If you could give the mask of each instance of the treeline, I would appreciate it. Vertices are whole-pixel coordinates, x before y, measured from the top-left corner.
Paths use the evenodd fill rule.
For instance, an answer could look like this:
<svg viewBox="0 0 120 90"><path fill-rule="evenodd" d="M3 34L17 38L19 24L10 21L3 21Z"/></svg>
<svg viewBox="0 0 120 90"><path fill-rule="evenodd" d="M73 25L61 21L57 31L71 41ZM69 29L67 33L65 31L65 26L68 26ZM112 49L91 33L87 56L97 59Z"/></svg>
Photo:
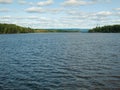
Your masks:
<svg viewBox="0 0 120 90"><path fill-rule="evenodd" d="M80 30L76 30L64 29L35 29L35 32L39 33L40 32L80 32Z"/></svg>
<svg viewBox="0 0 120 90"><path fill-rule="evenodd" d="M17 33L33 33L35 31L33 29L29 28L27 28L15 25L16 24L0 24L0 34L4 34Z"/></svg>
<svg viewBox="0 0 120 90"><path fill-rule="evenodd" d="M21 33L35 33L48 32L81 32L78 30L73 30L59 29L34 29L27 27L29 28L19 26L14 24L0 24L0 34L8 34Z"/></svg>
<svg viewBox="0 0 120 90"><path fill-rule="evenodd" d="M107 26L97 27L90 30L88 31L92 33L96 32L109 33L120 33L120 25L109 25Z"/></svg>

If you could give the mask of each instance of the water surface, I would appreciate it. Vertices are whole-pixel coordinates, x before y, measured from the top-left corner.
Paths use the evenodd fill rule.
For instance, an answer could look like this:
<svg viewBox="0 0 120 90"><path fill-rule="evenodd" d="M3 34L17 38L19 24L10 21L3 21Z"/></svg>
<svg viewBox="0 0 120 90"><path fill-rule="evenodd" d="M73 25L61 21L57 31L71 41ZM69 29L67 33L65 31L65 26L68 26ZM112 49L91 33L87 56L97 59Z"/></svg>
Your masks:
<svg viewBox="0 0 120 90"><path fill-rule="evenodd" d="M0 90L115 90L119 90L120 88L120 34L94 33L42 33L40 34L6 34L0 35Z"/></svg>

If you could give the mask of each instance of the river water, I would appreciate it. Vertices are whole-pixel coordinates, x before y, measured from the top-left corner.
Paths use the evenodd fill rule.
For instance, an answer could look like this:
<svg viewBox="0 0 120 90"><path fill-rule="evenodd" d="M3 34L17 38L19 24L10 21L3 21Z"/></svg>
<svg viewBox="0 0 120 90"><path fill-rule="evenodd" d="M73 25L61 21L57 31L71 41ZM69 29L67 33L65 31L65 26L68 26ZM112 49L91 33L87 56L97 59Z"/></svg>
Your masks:
<svg viewBox="0 0 120 90"><path fill-rule="evenodd" d="M0 90L120 90L120 34L110 33L56 33L42 33L38 34L1 34L0 37Z"/></svg>

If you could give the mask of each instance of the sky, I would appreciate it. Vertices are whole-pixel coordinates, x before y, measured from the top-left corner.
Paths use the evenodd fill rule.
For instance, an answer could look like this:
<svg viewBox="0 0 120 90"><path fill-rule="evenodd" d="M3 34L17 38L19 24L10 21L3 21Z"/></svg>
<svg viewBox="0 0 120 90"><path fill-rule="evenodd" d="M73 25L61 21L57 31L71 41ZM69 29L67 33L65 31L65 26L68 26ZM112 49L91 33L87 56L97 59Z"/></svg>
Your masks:
<svg viewBox="0 0 120 90"><path fill-rule="evenodd" d="M85 29L89 28L93 28L97 26L112 25L116 24L120 24L120 0L0 0L0 23L16 24L21 26L33 28L85 28Z"/></svg>

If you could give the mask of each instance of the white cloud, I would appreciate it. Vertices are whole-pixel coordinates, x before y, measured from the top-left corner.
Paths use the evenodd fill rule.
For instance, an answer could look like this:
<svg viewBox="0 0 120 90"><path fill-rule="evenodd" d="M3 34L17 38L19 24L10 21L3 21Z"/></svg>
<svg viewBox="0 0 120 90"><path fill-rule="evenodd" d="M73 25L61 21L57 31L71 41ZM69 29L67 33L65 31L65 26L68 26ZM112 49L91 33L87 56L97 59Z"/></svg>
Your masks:
<svg viewBox="0 0 120 90"><path fill-rule="evenodd" d="M74 23L74 20L83 20L88 19L88 17L84 15L78 16L80 15L70 16L72 15L68 16L60 17L63 18L67 20L72 20Z"/></svg>
<svg viewBox="0 0 120 90"><path fill-rule="evenodd" d="M18 3L21 4L27 4L27 1L25 0L19 0Z"/></svg>
<svg viewBox="0 0 120 90"><path fill-rule="evenodd" d="M111 22L115 23L120 24L120 19L118 20L114 20Z"/></svg>
<svg viewBox="0 0 120 90"><path fill-rule="evenodd" d="M58 13L64 11L64 9L62 8L48 8L50 9L46 9L46 12L54 13Z"/></svg>
<svg viewBox="0 0 120 90"><path fill-rule="evenodd" d="M11 16L0 16L0 19L11 19Z"/></svg>
<svg viewBox="0 0 120 90"><path fill-rule="evenodd" d="M108 11L103 11L95 13L95 15L100 16L108 16L112 15L112 12Z"/></svg>
<svg viewBox="0 0 120 90"><path fill-rule="evenodd" d="M109 10L107 11L104 11L105 9L103 11L99 11L95 9L93 10L97 12L90 11L92 10L92 9L89 11L82 11L82 6L81 9L78 7L74 7L70 8L68 7L58 6L54 5L49 7L49 6L47 7L45 6L53 4L55 2L52 0L38 0L42 2L37 3L37 0L35 1L36 2L32 2L28 0L17 0L19 4L24 5L23 7L19 10L24 9L26 10L23 10L29 13L24 13L27 15L23 15L20 10L20 12L18 10L19 14L19 15L5 16L0 17L0 22L7 23L12 23L20 25L27 27L36 28L75 28L86 28L95 26L98 24L103 25L119 23L119 19L118 21L114 21L120 18L120 14L119 12L120 8L117 8L112 11L109 11L111 9L107 9ZM64 0L63 5L68 6L74 6L87 5L96 4L99 2L101 3L103 0ZM7 12L12 10L14 8L12 7L8 8L8 9L3 7L3 8L0 9L0 12ZM45 14L40 14L40 13L44 13ZM34 6L32 6L29 5L33 5ZM113 22L112 20L113 18ZM104 0L105 1L107 0ZM34 13L36 14L33 14ZM14 22L11 22L12 21Z"/></svg>
<svg viewBox="0 0 120 90"><path fill-rule="evenodd" d="M67 6L71 6L76 5L74 6L79 5L84 5L88 4L88 2L81 0L68 0L64 2L63 5Z"/></svg>
<svg viewBox="0 0 120 90"><path fill-rule="evenodd" d="M43 8L39 7L31 7L25 10L26 11L32 13L41 13L45 12Z"/></svg>
<svg viewBox="0 0 120 90"><path fill-rule="evenodd" d="M40 17L36 16L29 16L26 18L31 19L38 19Z"/></svg>
<svg viewBox="0 0 120 90"><path fill-rule="evenodd" d="M49 8L37 7L32 7L25 9L26 12L33 13L49 13L49 14L62 12L64 9L62 8Z"/></svg>
<svg viewBox="0 0 120 90"><path fill-rule="evenodd" d="M0 8L0 12L9 12L10 10L11 9L5 8Z"/></svg>
<svg viewBox="0 0 120 90"><path fill-rule="evenodd" d="M118 12L114 14L117 16L120 17L120 12Z"/></svg>
<svg viewBox="0 0 120 90"><path fill-rule="evenodd" d="M65 0L62 4L62 5L67 6L76 6L89 5L103 2L105 3L106 2L110 2L112 0Z"/></svg>
<svg viewBox="0 0 120 90"><path fill-rule="evenodd" d="M60 18L62 18L67 21L64 22L66 22L70 20L71 22L78 23L80 25L82 26L80 27L85 26L83 24L84 22L87 26L87 28L90 24L90 26L94 25L92 26L96 25L96 23L101 25L104 24L108 24L109 21L107 20L111 20L112 17L114 17L114 13L109 11L105 11L93 12L82 12L76 9L77 10L73 9L72 10L68 10L66 11L67 15ZM74 23L70 24L73 25L73 24Z"/></svg>
<svg viewBox="0 0 120 90"><path fill-rule="evenodd" d="M9 4L13 2L13 0L0 0L0 4Z"/></svg>
<svg viewBox="0 0 120 90"><path fill-rule="evenodd" d="M115 8L114 10L120 11L120 8Z"/></svg>
<svg viewBox="0 0 120 90"><path fill-rule="evenodd" d="M0 19L8 19L12 20L12 19L20 21L18 20L31 20L35 21L44 20L44 21L51 20L51 19L46 17L33 15L27 16L9 16L5 15L7 16L0 16Z"/></svg>
<svg viewBox="0 0 120 90"><path fill-rule="evenodd" d="M18 0L18 3L22 5L35 5L35 3L33 2L29 2L25 0Z"/></svg>
<svg viewBox="0 0 120 90"><path fill-rule="evenodd" d="M68 15L77 16L87 16L89 13L78 10L72 9L70 10L66 10L66 12Z"/></svg>
<svg viewBox="0 0 120 90"><path fill-rule="evenodd" d="M38 6L45 6L50 5L54 3L53 0L46 0L48 1L43 1L42 3L42 1L37 3Z"/></svg>

